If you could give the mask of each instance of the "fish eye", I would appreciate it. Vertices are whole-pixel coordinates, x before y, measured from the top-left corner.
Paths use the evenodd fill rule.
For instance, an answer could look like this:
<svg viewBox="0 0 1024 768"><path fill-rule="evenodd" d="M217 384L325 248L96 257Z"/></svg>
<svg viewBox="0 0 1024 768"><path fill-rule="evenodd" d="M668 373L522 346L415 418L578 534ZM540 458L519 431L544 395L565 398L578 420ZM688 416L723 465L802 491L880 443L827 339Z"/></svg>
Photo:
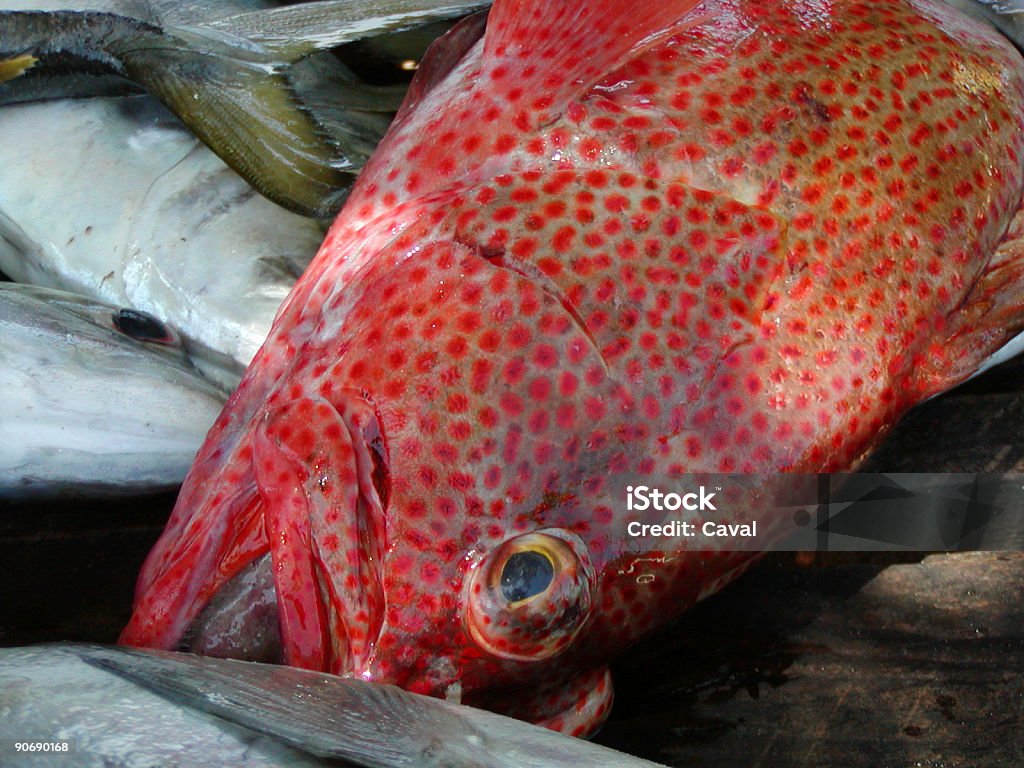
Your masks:
<svg viewBox="0 0 1024 768"><path fill-rule="evenodd" d="M171 332L166 325L150 314L133 309L121 308L112 315L112 321L115 328L125 335L139 341L172 345L179 344L176 335Z"/></svg>
<svg viewBox="0 0 1024 768"><path fill-rule="evenodd" d="M506 560L501 573L500 584L501 591L508 602L513 603L529 599L546 591L554 578L554 565L549 557L541 551L531 551L515 552Z"/></svg>
<svg viewBox="0 0 1024 768"><path fill-rule="evenodd" d="M481 649L496 657L519 660L538 660L552 657L568 648L588 619L596 580L585 544L577 535L561 529L547 529L509 539L481 559L466 579L465 622L470 635Z"/></svg>

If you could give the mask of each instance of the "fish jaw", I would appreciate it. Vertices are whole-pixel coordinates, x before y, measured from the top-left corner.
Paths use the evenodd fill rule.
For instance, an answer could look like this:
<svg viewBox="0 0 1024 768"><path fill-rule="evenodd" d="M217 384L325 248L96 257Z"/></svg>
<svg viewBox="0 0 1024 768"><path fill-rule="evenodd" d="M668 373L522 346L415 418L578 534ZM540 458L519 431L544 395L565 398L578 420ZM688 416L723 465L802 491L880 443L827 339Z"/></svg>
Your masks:
<svg viewBox="0 0 1024 768"><path fill-rule="evenodd" d="M269 645L280 643L280 659L291 665L339 674L360 666L377 635L382 614L379 567L384 539L380 486L383 471L382 443L375 415L362 400L341 395L332 403L321 398L299 397L288 400L284 393L270 395L265 406L250 410L244 397L233 399L211 434L229 445L221 450L205 448L188 480L163 537L148 558L139 579L133 616L119 639L122 644L172 649L183 645L214 655L273 658L275 649L255 646L249 634L276 622L279 632L269 632ZM235 411L254 411L241 436L232 437ZM266 598L267 579L250 576L267 558L274 597ZM235 592L231 604L203 611L225 588ZM225 612L237 620L233 638L213 627L225 623ZM248 614L252 604L262 606L258 619ZM234 489L208 493L208 488Z"/></svg>
<svg viewBox="0 0 1024 768"><path fill-rule="evenodd" d="M380 568L385 544L383 505L386 499L383 483L383 443L378 422L370 406L357 398L336 398L333 404L322 398L304 397L267 410L257 431L254 460L257 482L266 509L265 526L270 542L282 637L288 664L338 673L363 667L379 632L383 603Z"/></svg>

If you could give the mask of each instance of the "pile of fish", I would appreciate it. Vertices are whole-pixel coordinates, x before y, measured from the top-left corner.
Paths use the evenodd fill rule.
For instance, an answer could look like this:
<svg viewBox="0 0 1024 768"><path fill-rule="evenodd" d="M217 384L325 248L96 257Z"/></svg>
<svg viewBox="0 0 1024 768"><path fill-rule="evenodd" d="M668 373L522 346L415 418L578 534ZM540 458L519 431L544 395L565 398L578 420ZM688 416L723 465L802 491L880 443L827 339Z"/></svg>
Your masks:
<svg viewBox="0 0 1024 768"><path fill-rule="evenodd" d="M197 365L228 390L249 366L197 455L165 532L144 566L123 644L277 662L468 703L579 736L599 728L611 706L610 658L739 575L754 557L729 543L627 535L627 521L659 525L679 514L626 512L625 498L635 484L677 489L704 473L761 475L766 483L720 491L718 504L689 516L742 527L760 519L768 543L787 528L771 501L780 476L854 469L909 408L976 373L1024 327L1024 74L1018 9L998 4L919 0L810 4L795 0L683 0L639 6L619 1L498 0L487 17L469 15L432 47L388 131L365 107L385 97L340 71L327 80L352 84L345 110L330 110L316 75L295 74L353 35L328 20L345 2L170 18L171 4L149 4L150 16L0 14L1 130L44 136L39 109L84 127L80 149L39 148L28 162L82 165L81 189L127 193L67 210L60 183L22 191L0 175L0 268L14 278L85 292L176 326ZM88 50L89 86L62 79L64 56ZM345 203L322 243L320 225L269 203L321 215ZM70 89L104 96L103 101L34 103ZM91 167L72 159L109 138L108 158ZM259 197L192 136L218 147L222 158L268 198Z"/></svg>
<svg viewBox="0 0 1024 768"><path fill-rule="evenodd" d="M182 28L196 34L221 17L241 18L278 8L262 0L175 2L156 0L36 0L0 3L0 57L25 58L26 14L45 31L54 17L27 13L68 8L79 12L81 31L70 16L68 40L51 42L55 73L39 63L0 86L0 269L14 281L70 291L109 304L148 313L180 335L192 364L227 395L267 335L276 310L321 243L325 229L322 221L292 213L259 194L152 95L141 93L135 83L103 73L67 73L66 58L91 56L86 10L103 12L103 19L123 19L109 39L137 45L137 23L152 29ZM24 470L24 456L2 458L0 487L10 490L31 483L35 490L61 494L119 488L121 477L136 475L129 488L139 489L152 475L144 450L134 457L117 437L118 420L109 403L135 401L129 390L148 386L144 377L121 365L121 390L92 380L92 395L64 396L82 413L107 413L74 455L65 435L30 450L68 460L66 475L46 469L51 485L40 485L43 469ZM308 57L287 71L302 108L315 109L317 121L348 151L348 168L359 168L383 134L402 90L363 84L333 55ZM436 3L344 4L346 15L327 23L339 40L382 33L477 8L479 3ZM177 485L216 413L201 409L187 415L154 389L147 401L151 412L186 416L179 426L182 453L169 460L156 487ZM24 401L16 427L14 409L4 410L0 430L32 431L36 441L46 439L45 422L67 417L67 407L35 398L37 387L20 387ZM77 318L63 329L80 362L78 373L103 368L75 338L79 335ZM274 151L250 136L217 143L221 155ZM5 376L33 376L30 361L4 353ZM215 81L203 85L203 102L219 103ZM329 17L337 4L324 3L310 23ZM267 121L286 121L289 112L263 115ZM116 93L83 101L58 97ZM110 457L119 452L123 462L113 473ZM346 193L349 184L343 177L332 193ZM87 454L107 457L89 466ZM260 115L246 123L256 133ZM197 379L200 395L209 388Z"/></svg>

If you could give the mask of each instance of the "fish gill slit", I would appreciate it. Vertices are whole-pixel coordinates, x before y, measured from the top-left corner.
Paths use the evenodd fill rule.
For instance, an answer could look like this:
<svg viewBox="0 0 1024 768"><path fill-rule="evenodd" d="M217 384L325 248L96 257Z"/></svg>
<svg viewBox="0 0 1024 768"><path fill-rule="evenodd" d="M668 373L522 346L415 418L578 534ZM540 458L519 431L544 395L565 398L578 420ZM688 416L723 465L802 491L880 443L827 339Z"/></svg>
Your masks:
<svg viewBox="0 0 1024 768"><path fill-rule="evenodd" d="M459 244L475 252L494 267L507 270L528 280L535 285L546 295L559 303L577 328L584 336L596 354L606 375L611 375L611 369L603 352L584 320L560 286L530 263L509 258L505 248L458 240Z"/></svg>
<svg viewBox="0 0 1024 768"><path fill-rule="evenodd" d="M363 605L367 613L366 641L371 647L378 637L383 623L385 603L383 580L383 558L387 547L386 514L390 496L391 483L386 439L379 414L372 405L371 416L366 422L353 419L347 423L352 439L364 449L357 452L357 472L368 475L373 490L370 494L360 491L355 511L358 537L357 548L364 555L359 559L358 577L366 587Z"/></svg>

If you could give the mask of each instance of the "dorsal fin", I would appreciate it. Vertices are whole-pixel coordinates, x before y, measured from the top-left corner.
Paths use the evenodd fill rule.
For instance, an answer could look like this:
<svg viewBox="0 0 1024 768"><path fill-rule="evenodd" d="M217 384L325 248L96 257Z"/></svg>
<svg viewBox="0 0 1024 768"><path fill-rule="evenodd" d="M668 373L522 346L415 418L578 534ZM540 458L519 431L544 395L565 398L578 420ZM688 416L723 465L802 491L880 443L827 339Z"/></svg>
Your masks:
<svg viewBox="0 0 1024 768"><path fill-rule="evenodd" d="M399 111L396 117L396 121L413 110L426 94L450 72L477 42L483 34L488 15L485 10L463 18L446 33L433 42L424 55Z"/></svg>
<svg viewBox="0 0 1024 768"><path fill-rule="evenodd" d="M637 2L633 0L496 0L490 12L485 38L480 87L513 112L515 125L524 131L544 123L557 114L575 97L589 89L603 77L627 61L631 55L689 24L705 20L690 13L700 0L661 0L657 2Z"/></svg>

